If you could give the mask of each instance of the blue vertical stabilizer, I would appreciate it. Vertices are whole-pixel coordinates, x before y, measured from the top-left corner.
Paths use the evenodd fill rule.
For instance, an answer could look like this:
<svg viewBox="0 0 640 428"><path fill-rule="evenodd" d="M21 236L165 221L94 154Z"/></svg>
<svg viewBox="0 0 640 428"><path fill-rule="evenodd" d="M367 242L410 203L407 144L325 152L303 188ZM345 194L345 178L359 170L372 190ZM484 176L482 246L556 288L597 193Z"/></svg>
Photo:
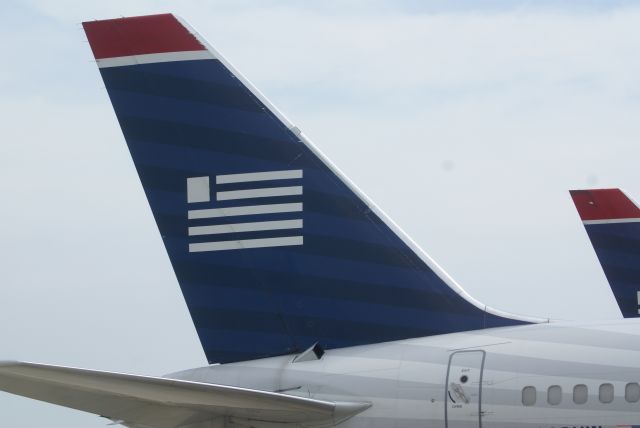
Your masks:
<svg viewBox="0 0 640 428"><path fill-rule="evenodd" d="M531 322L492 310L471 299L319 153L306 138L194 31L170 14L85 23L85 28L114 108L209 362L229 362L299 352L316 343L327 349Z"/></svg>

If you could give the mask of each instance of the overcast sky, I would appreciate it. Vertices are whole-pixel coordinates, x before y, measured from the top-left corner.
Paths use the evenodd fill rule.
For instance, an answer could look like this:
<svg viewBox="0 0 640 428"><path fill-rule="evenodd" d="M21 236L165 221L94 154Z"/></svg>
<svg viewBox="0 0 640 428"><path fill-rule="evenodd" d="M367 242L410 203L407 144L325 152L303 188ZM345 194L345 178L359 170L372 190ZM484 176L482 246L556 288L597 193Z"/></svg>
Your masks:
<svg viewBox="0 0 640 428"><path fill-rule="evenodd" d="M226 56L473 296L493 307L517 313L576 320L617 318L619 312L566 190L573 188L621 186L640 199L640 8L630 1L324 1L312 2L232 0L224 1L113 1L59 0L4 2L0 18L0 110L1 120L0 159L0 359L15 359L155 375L200 365L206 362L85 37L80 26L81 21L170 11L183 16ZM103 427L107 422L96 417L0 393L1 425L15 428L43 426L74 428Z"/></svg>

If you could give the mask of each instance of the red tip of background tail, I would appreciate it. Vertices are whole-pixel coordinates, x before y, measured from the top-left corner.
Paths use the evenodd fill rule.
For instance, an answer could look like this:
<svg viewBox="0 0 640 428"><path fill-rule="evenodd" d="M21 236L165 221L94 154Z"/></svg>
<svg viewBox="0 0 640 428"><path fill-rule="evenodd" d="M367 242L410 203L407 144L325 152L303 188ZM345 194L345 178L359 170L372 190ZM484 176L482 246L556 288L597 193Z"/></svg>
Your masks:
<svg viewBox="0 0 640 428"><path fill-rule="evenodd" d="M200 41L171 14L155 15L84 22L83 26L96 59L100 59L147 54L206 50Z"/></svg>
<svg viewBox="0 0 640 428"><path fill-rule="evenodd" d="M588 190L574 190L570 191L571 196L580 216L583 221L631 218L640 218L640 209L619 189L592 189Z"/></svg>

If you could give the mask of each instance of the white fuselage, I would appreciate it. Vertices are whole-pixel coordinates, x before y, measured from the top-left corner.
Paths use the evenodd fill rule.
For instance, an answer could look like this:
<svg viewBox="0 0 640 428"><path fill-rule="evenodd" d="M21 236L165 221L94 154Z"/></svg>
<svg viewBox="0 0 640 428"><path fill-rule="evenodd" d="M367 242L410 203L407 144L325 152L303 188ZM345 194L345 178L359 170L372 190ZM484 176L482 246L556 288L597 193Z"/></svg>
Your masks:
<svg viewBox="0 0 640 428"><path fill-rule="evenodd" d="M172 374L168 377L186 380L240 386L333 401L370 401L370 408L340 425L346 427L444 427L451 428L466 427L613 427L623 425L640 425L640 402L636 396L636 382L640 382L640 319L595 324L555 323L492 329L327 351L320 360L292 363L293 357L287 356L200 368Z"/></svg>

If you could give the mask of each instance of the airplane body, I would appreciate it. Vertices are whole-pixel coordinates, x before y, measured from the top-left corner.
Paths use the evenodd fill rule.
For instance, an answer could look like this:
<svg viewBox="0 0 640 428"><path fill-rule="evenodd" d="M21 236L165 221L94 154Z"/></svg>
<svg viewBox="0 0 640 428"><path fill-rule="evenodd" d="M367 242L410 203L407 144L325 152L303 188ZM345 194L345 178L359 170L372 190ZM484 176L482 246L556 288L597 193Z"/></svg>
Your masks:
<svg viewBox="0 0 640 428"><path fill-rule="evenodd" d="M629 322L625 320L599 324L541 324L523 327L509 327L328 351L322 359L295 363L288 356L195 369L170 375L180 379L209 383L227 383L329 401L371 403L371 407L340 425L346 427L496 427L613 427L640 424L639 402L627 402L624 396L627 384L637 384L640 374L637 360L640 350L640 322ZM613 384L614 396L611 403L600 403L599 390L602 384ZM584 404L574 404L573 391L576 385L587 385L588 396ZM523 405L523 389L527 387L536 387L536 402L532 405ZM553 386L561 387L561 402L553 405L547 401L548 389ZM467 376L467 382L461 382L462 376Z"/></svg>
<svg viewBox="0 0 640 428"><path fill-rule="evenodd" d="M97 389L109 389L94 382L99 372L70 369L75 374L56 378L57 367L14 363L0 365L0 389L15 391L16 385L37 377L40 386L20 394L86 411L88 402L96 403L94 412L131 427L186 427L193 428L243 426L258 427L291 426L392 427L402 428L427 427L540 427L551 428L574 427L618 427L639 425L640 369L637 362L640 355L640 320L630 319L599 323L553 323L491 329L325 351L322 357L296 361L296 356L283 356L197 368L166 375L173 385L183 381L190 388L200 385L231 385L251 391L268 391L280 396L308 399L336 406L327 414L310 415L298 408L281 411L274 416L266 406L249 415L238 413L233 404L223 403L225 410L210 410L207 403L182 403L184 390L170 395L172 402L153 407L150 402L163 400L159 386L147 397L140 387L147 379L135 379L132 385L118 385L114 396L97 394ZM535 401L524 405L524 390L534 387ZM559 387L560 394L556 405L548 390ZM65 389L84 392L70 401ZM584 398L577 397L575 388L583 388ZM250 407L253 402L244 398L240 405ZM608 386L612 387L610 399L606 396ZM123 406L116 396L129 404ZM220 399L208 393L213 401Z"/></svg>
<svg viewBox="0 0 640 428"><path fill-rule="evenodd" d="M132 428L307 427L409 428L604 427L640 426L640 320L622 320L603 323L563 323L499 311L473 299L347 178L305 136L193 29L171 14L86 22L84 28L209 364L160 378L21 362L0 362L0 390L93 413Z"/></svg>

